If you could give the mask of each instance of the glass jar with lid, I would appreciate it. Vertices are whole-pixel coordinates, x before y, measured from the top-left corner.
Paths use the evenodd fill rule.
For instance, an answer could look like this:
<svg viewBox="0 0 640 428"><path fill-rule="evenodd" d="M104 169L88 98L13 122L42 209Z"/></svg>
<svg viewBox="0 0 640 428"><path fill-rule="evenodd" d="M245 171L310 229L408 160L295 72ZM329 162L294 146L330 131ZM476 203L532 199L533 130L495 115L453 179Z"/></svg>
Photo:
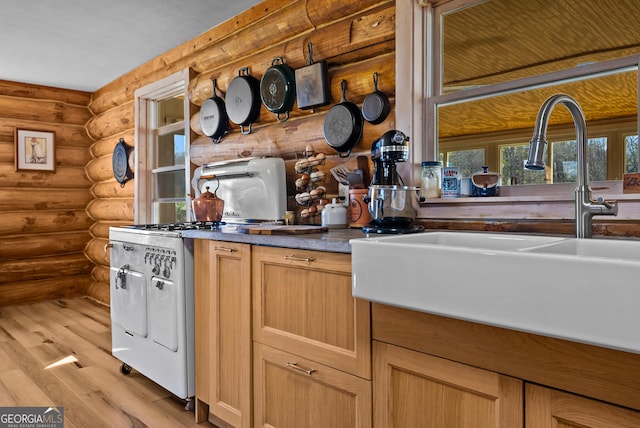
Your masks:
<svg viewBox="0 0 640 428"><path fill-rule="evenodd" d="M425 198L441 198L441 174L442 162L438 161L422 161L421 184L421 196Z"/></svg>

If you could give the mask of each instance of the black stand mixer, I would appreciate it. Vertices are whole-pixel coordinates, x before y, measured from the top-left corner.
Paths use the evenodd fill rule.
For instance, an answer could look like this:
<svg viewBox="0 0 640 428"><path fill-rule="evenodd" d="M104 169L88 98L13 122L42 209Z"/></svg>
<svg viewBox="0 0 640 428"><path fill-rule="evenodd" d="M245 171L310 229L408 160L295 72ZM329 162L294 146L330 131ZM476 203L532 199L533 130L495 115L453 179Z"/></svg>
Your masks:
<svg viewBox="0 0 640 428"><path fill-rule="evenodd" d="M371 153L371 158L374 164L374 172L371 185L404 185L402 178L397 174L396 162L407 162L409 155L409 137L400 131L393 130L388 131L372 144Z"/></svg>
<svg viewBox="0 0 640 428"><path fill-rule="evenodd" d="M386 132L372 144L371 153L371 158L374 164L374 172L366 201L373 221L362 229L365 234L375 233L379 234L410 233L422 231L424 226L413 224L421 200L419 187L406 186L396 167L398 162L406 162L409 157L409 137L397 129Z"/></svg>

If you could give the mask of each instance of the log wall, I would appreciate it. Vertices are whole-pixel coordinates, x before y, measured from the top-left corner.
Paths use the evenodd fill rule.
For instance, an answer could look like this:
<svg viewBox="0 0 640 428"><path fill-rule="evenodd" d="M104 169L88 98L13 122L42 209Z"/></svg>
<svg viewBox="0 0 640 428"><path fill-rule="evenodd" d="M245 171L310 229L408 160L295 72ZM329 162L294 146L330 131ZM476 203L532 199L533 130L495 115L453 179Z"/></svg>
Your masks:
<svg viewBox="0 0 640 428"><path fill-rule="evenodd" d="M210 161L252 156L281 156L287 161L287 187L290 200L295 194L293 165L296 154L302 152L308 144L329 157L322 168L330 177L329 169L339 163L355 168L357 154L369 155L371 143L385 131L394 128L395 80L395 0L364 0L357 2L338 0L266 0L257 6L180 46L152 60L95 92L89 108L95 115L87 124L87 130L94 142L91 148L91 158L86 168L90 180L95 183L92 188L93 200L88 204L87 215L97 221L90 230L92 238L84 251L94 263L89 296L109 303L108 258L102 249L108 240L108 226L133 222L134 205L133 196L134 181L128 181L123 189L106 171L115 145L122 136L131 145L134 141L134 90L190 67L194 76L189 85L190 100L197 110L194 117L189 118L194 136L191 148L191 157L194 167ZM232 125L232 129L219 144L214 145L209 138L200 135L198 110L204 100L212 96L211 77L216 77L218 88L223 94L241 67L249 67L251 74L259 79L277 56L284 57L288 65L295 69L308 64L307 45L311 41L314 61L327 60L329 67L332 104L312 111L294 108L288 121L281 123L263 105L252 134L242 135L238 126ZM378 125L365 124L363 137L349 158L341 159L325 141L323 135L324 117L332 105L340 101L340 80L347 79L347 99L359 105L373 89L372 75L375 70L380 74L379 90L386 93L392 103L392 112L387 120ZM338 189L332 177L326 184L329 189Z"/></svg>
<svg viewBox="0 0 640 428"><path fill-rule="evenodd" d="M84 127L92 116L88 106L92 95L87 93L12 82L0 81L0 306L4 306L57 298L86 295L91 279L92 262L84 255L84 249L91 237L89 230L94 222L85 210L92 198L90 190L91 184L85 172L85 165L92 159L89 150L91 141ZM55 172L31 171L15 171L15 133L17 128L55 132Z"/></svg>

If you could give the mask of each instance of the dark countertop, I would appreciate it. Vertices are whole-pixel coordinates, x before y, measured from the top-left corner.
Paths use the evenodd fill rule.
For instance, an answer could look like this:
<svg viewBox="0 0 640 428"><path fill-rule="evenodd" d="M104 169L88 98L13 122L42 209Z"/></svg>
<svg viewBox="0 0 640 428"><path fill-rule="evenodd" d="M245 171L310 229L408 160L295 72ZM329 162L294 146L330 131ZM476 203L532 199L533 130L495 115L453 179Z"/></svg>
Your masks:
<svg viewBox="0 0 640 428"><path fill-rule="evenodd" d="M326 232L322 233L315 233L288 235L267 235L243 233L238 231L235 225L225 225L221 229L205 231L206 230L186 230L182 232L183 237L188 238L215 240L267 246L290 248L345 253L351 253L351 246L348 240L356 238L366 238L361 229L354 228L340 229L330 229Z"/></svg>

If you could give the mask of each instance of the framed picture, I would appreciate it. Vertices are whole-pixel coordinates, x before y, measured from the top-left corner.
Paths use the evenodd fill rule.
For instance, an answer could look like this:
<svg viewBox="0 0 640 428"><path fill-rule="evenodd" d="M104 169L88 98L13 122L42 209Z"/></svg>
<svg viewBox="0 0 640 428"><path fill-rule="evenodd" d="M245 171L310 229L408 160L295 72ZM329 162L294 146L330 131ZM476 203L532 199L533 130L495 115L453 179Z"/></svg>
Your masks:
<svg viewBox="0 0 640 428"><path fill-rule="evenodd" d="M54 139L55 133L51 132L31 130L16 129L16 170L32 170L55 171L55 144Z"/></svg>

